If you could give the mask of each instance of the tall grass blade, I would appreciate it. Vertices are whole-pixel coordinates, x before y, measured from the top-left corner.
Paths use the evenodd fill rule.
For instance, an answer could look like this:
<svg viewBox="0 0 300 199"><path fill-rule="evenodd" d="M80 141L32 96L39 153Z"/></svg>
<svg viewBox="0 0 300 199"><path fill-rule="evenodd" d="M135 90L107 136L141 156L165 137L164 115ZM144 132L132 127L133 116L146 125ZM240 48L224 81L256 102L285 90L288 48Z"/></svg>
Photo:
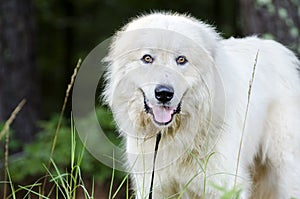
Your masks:
<svg viewBox="0 0 300 199"><path fill-rule="evenodd" d="M114 162L115 164L114 159L114 152L113 155L113 162L112 175L111 179L112 178L111 180L109 194L109 199L113 199L112 198L111 195L112 197L112 192L114 180L115 174L115 166Z"/></svg>
<svg viewBox="0 0 300 199"><path fill-rule="evenodd" d="M239 168L240 158L243 141L246 124L247 120L249 107L251 96L252 91L252 87L254 80L256 68L258 58L259 50L258 50L256 55L254 65L253 67L251 79L249 83L248 91L247 102L244 118L243 124L242 133L239 146L237 161L236 165L236 169L234 183L234 187L236 187L237 183L238 172Z"/></svg>
<svg viewBox="0 0 300 199"><path fill-rule="evenodd" d="M58 134L58 132L60 128L63 116L65 111L66 105L67 104L71 89L74 83L75 79L76 76L79 69L81 65L81 59L79 59L73 73L71 77L70 83L68 85L65 96L64 101L60 114L58 123L56 128L55 133L52 144L49 161L47 167L49 171L50 165L51 167L51 162L53 155L57 140ZM47 180L45 177L43 185L42 192L43 193L45 192L45 188Z"/></svg>
<svg viewBox="0 0 300 199"><path fill-rule="evenodd" d="M17 199L16 198L15 192L16 193L12 182L10 174L8 168L6 172L10 185L13 199ZM3 196L6 197L6 195ZM6 182L5 183L6 185Z"/></svg>
<svg viewBox="0 0 300 199"><path fill-rule="evenodd" d="M59 171L55 164L54 165L54 169L55 167L57 174L58 172L58 176L56 177L51 173L49 169L45 166L45 168L49 174L50 178L51 178L50 182L54 182L56 186L56 192L57 194L60 193L62 194L63 198L67 199L66 195L64 194L68 192L66 191L65 193L61 186L58 182L57 179L61 180L62 176L61 176ZM42 195L44 195L44 191L43 193L44 190L42 190ZM61 182L64 183L64 181ZM54 163L52 160L51 161Z"/></svg>
<svg viewBox="0 0 300 199"><path fill-rule="evenodd" d="M24 190L28 191L28 193L32 193L39 197L40 198L49 199L49 198L33 190L32 191L32 187L30 188L25 187L27 186L23 186L19 185L20 188ZM30 196L31 195L28 195L28 199Z"/></svg>
<svg viewBox="0 0 300 199"><path fill-rule="evenodd" d="M119 186L112 197L113 198L115 198L118 193L126 181L127 181L127 182L126 189L127 187L126 193L127 197L125 198L128 198L128 182L129 174L127 174L123 179Z"/></svg>

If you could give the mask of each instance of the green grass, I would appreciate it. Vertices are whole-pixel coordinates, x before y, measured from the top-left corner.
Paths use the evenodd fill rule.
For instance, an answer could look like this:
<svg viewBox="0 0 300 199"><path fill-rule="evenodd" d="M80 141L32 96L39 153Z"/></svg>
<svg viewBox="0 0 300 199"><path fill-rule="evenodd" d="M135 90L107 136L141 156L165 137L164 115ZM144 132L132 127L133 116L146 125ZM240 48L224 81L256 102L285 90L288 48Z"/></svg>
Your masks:
<svg viewBox="0 0 300 199"><path fill-rule="evenodd" d="M110 189L110 198L115 198L117 194L113 190L113 182L120 182L120 177L125 175L103 165L86 152L85 154L85 148L78 137L72 118L70 125L63 117L70 92L74 82L75 77L80 66L81 60L79 60L67 89L64 101L60 115L52 117L50 121L40 122L41 132L39 132L34 142L25 146L21 156L9 156L8 153L11 148L11 135L10 126L27 100L22 100L12 113L10 118L6 121L4 125L0 125L0 141L4 140L5 144L5 151L0 153L0 158L5 159L4 180L0 182L4 186L0 190L3 191L3 198L57 198L73 199L77 198L79 193L87 199L94 199L95 191L95 181L104 184L112 177L112 181ZM97 111L100 120L105 120L103 126L109 134L113 134L113 125L106 120L112 120L111 114L104 107ZM23 185L14 182L23 182L29 179L34 179L35 177L39 178L32 183ZM122 184L118 187L117 192L121 189ZM128 198L129 192L127 187L127 198ZM85 178L89 184L85 184ZM124 179L128 179L127 174ZM126 185L128 188L128 180Z"/></svg>
<svg viewBox="0 0 300 199"><path fill-rule="evenodd" d="M52 187L47 194L43 193L42 186L43 177L34 183L30 185L22 186L24 185L18 185L16 189L12 180L9 169L7 169L7 174L9 178L10 190L11 194L3 198L16 198L16 194L23 192L23 198L30 198L36 196L39 198L49 198L51 194L56 196L56 198L75 199L77 191L81 191L84 195L86 199L92 199L94 192L93 188L91 193L85 188L85 184L82 175L80 167L83 159L84 152L84 148L81 149L81 153L78 157L76 154L77 149L76 138L76 133L73 123L71 126L71 144L70 149L71 159L70 172L62 171L51 158L51 167L54 169L50 170L45 164L43 168L47 171L47 175L44 178L49 175L49 182L47 182L48 186Z"/></svg>
<svg viewBox="0 0 300 199"><path fill-rule="evenodd" d="M126 191L126 198L130 198L130 194L128 174L117 171L103 165L86 152L85 148L77 134L72 118L70 124L66 119L62 119L56 143L56 147L50 160L50 167L47 163L49 160L52 143L48 141L53 139L53 132L55 132L56 125L59 119L59 116L54 116L50 121L40 123L43 130L38 134L35 142L30 144L25 147L21 158L10 157L10 159L7 163L7 172L8 179L0 182L7 191L5 198L16 198L16 195L23 198L52 198L59 198L74 199L78 197L78 192L86 198L94 198L95 192L95 183L104 185L111 180L110 190L106 191L110 194L109 198L118 198L122 191ZM99 115L107 120L110 116L105 108L98 111ZM34 183L23 185L19 185L28 178L33 179L38 178ZM106 124L106 129L113 131L110 125ZM13 182L18 182L17 185Z"/></svg>

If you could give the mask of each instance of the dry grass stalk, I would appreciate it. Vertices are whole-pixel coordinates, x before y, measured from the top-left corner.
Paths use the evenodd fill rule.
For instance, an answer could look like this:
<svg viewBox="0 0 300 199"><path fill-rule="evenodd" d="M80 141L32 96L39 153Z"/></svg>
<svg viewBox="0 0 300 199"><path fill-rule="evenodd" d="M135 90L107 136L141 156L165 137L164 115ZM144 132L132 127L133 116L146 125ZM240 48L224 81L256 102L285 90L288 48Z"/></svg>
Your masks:
<svg viewBox="0 0 300 199"><path fill-rule="evenodd" d="M5 146L5 167L4 182L3 198L5 199L7 194L7 177L8 165L9 147L8 149L9 141L9 130L12 123L15 119L17 115L20 111L26 102L26 101L24 98L17 106L13 111L10 116L8 120L5 122L4 127L0 133L0 140L2 140L3 136L6 135Z"/></svg>
<svg viewBox="0 0 300 199"><path fill-rule="evenodd" d="M13 121L15 120L16 116L20 111L26 102L26 101L24 98L17 106L13 111L10 116L8 120L5 122L4 127L0 133L0 140L2 140L2 137L7 133L8 133L10 127Z"/></svg>
<svg viewBox="0 0 300 199"><path fill-rule="evenodd" d="M61 110L60 115L57 126L56 127L55 134L54 136L52 145L50 155L49 161L47 167L48 171L49 170L51 163L51 162L55 148L57 140L58 134L58 132L61 126L61 124L65 110L66 106L67 103L69 98L70 92L75 81L76 76L81 65L81 59L79 59L73 73L71 77L70 83L68 85L65 96L63 105ZM47 175L44 176L46 176L44 179L42 191L42 195L44 195L46 182L47 180Z"/></svg>
<svg viewBox="0 0 300 199"><path fill-rule="evenodd" d="M251 96L252 88L254 80L255 74L257 63L258 58L259 50L258 50L256 55L254 65L252 70L252 74L251 78L249 82L248 92L247 99L247 103L245 113L243 125L241 138L240 141L238 155L237 159L236 170L234 182L234 187L236 187L237 183L238 171L240 160L241 151L243 142L244 135L246 124L248 113L249 107Z"/></svg>

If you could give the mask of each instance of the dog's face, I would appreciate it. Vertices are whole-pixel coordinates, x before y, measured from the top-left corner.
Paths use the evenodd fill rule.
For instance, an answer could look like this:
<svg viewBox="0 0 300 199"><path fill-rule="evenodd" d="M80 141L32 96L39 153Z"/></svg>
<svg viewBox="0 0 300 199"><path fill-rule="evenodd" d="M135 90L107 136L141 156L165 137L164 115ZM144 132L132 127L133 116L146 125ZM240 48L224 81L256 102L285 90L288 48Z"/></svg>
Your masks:
<svg viewBox="0 0 300 199"><path fill-rule="evenodd" d="M108 81L105 92L106 99L112 108L116 120L120 128L127 129L128 122L138 127L149 128L156 128L160 129L174 125L179 126L182 120L187 120L190 115L187 110L197 111L198 106L205 97L203 93L209 95L208 86L210 80L204 78L208 77L213 64L212 59L207 52L194 42L187 38L176 32L156 29L143 29L124 33L120 33L115 39L108 57L109 65Z"/></svg>
<svg viewBox="0 0 300 199"><path fill-rule="evenodd" d="M136 85L138 89L139 89L143 96L144 107L144 111L151 116L152 121L158 126L166 126L170 124L173 120L174 116L181 113L181 106L183 98L189 87L187 80L184 75L185 70L188 65L188 60L186 56L182 54L171 52L166 52L165 50L157 49L152 49L143 55L142 55L140 59L140 67L145 69L140 73L142 78ZM145 79L145 75L147 76Z"/></svg>

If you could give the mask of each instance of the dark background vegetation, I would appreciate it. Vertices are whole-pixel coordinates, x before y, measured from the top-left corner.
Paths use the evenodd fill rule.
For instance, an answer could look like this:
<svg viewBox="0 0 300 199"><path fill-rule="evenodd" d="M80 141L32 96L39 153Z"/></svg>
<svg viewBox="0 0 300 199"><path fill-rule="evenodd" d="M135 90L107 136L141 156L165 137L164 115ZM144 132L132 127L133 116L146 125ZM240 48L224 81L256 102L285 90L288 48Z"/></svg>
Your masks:
<svg viewBox="0 0 300 199"><path fill-rule="evenodd" d="M43 164L47 164L58 115L62 106L66 88L73 70L79 58L83 58L98 44L109 37L132 17L154 11L173 11L190 14L215 26L222 36L226 38L231 36L238 37L255 34L264 37L280 41L299 55L300 0L171 0L80 0L76 1L66 0L1 0L0 5L0 128L9 117L13 109L22 99L26 98L27 102L14 122L11 129L10 152L9 163L12 176L19 183L30 183L43 174L44 170ZM108 196L105 190L110 177L110 170L102 165L91 157L87 155L85 162L82 166L88 179L95 179L100 188L96 192L104 198ZM66 119L58 138L57 152L54 156L56 161L63 169L69 165L70 119ZM113 130L110 113L99 113L105 115L108 132ZM71 109L69 100L65 117L69 118ZM0 182L4 175L4 165L0 165ZM4 150L0 153L0 164L4 163ZM4 142L2 138L0 146L4 149Z"/></svg>

